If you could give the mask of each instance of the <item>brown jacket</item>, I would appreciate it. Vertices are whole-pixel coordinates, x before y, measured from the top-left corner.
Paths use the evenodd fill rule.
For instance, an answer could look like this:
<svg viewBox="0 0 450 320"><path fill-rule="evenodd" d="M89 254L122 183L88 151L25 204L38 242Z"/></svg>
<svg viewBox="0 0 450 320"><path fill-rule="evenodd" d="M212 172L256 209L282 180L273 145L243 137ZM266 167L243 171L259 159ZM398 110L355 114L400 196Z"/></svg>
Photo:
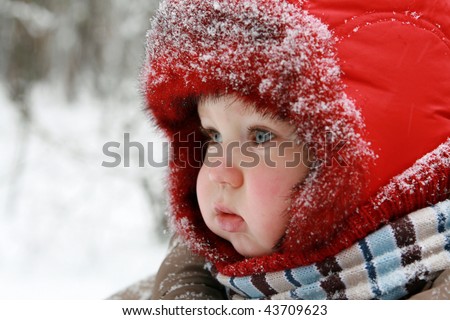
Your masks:
<svg viewBox="0 0 450 320"><path fill-rule="evenodd" d="M184 245L175 238L171 241L169 252L159 269L156 276L151 276L136 283L113 295L110 299L139 300L151 299L154 300L212 300L227 299L223 286L216 281L204 267L205 263L204 259L194 254Z"/></svg>
<svg viewBox="0 0 450 320"><path fill-rule="evenodd" d="M205 261L200 257L195 255L189 251L185 245L175 240L171 244L171 248L169 253L161 265L157 274L141 281L113 295L110 299L142 300L142 299L165 300L210 300L227 299L224 289L211 275L204 267ZM450 300L450 270L446 270L439 275L434 281L427 284L424 288L422 292L411 297L408 299L423 300Z"/></svg>

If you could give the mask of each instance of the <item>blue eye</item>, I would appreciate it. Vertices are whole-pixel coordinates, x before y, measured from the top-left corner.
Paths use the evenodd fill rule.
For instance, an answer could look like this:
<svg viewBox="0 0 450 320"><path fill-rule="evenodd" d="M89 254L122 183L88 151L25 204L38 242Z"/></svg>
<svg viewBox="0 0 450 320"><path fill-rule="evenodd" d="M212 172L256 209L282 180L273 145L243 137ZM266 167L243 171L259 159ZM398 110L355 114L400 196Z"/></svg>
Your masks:
<svg viewBox="0 0 450 320"><path fill-rule="evenodd" d="M271 132L264 130L259 129L255 129L254 131L253 129L253 139L256 144L263 144L273 139L273 135Z"/></svg>
<svg viewBox="0 0 450 320"><path fill-rule="evenodd" d="M209 143L222 143L222 139L221 134L217 131L213 129L206 129L202 127L200 127L200 129L203 134L208 142Z"/></svg>
<svg viewBox="0 0 450 320"><path fill-rule="evenodd" d="M211 132L210 136L212 141L216 143L220 143L222 142L222 138L220 133L218 132Z"/></svg>

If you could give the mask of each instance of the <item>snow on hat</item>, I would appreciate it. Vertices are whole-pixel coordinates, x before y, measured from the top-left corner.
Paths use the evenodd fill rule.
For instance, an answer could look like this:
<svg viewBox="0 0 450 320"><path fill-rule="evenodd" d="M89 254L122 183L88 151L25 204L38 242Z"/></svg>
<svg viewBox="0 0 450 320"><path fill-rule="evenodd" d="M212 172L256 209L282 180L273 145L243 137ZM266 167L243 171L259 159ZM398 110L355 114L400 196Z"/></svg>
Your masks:
<svg viewBox="0 0 450 320"><path fill-rule="evenodd" d="M342 2L322 1L214 0L167 0L162 2L148 33L146 58L142 70L142 90L152 117L172 143L169 180L171 219L176 230L194 251L204 256L226 275L242 275L279 270L319 261L340 251L393 217L442 198L448 190L449 142L438 148L450 135L449 65L448 25L448 19L442 16L441 29L434 24L421 20L411 7L414 3L418 10L425 6L425 1L373 1L369 4L349 0ZM315 148L317 165L305 181L292 192L291 220L279 252L265 257L244 258L237 253L230 244L209 231L202 219L196 199L196 180L203 154L196 104L198 97L218 93L233 93L251 101L262 111L272 113L296 126L299 139ZM414 201L405 208L403 192L397 186L405 181L391 179L412 166L416 160L435 149L439 153L428 157L420 166L431 182L420 189L409 188ZM436 178L429 169L430 160L437 171ZM414 175L418 180L421 176L416 170ZM440 14L433 12L426 19ZM439 191L429 195L432 188Z"/></svg>

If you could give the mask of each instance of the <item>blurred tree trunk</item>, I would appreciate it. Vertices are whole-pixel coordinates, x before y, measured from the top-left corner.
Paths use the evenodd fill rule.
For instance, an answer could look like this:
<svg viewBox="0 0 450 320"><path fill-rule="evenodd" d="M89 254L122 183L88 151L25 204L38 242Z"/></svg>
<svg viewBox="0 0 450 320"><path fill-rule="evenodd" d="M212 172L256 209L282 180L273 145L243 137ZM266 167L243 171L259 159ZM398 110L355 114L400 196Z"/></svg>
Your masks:
<svg viewBox="0 0 450 320"><path fill-rule="evenodd" d="M19 139L18 150L15 155L14 164L12 169L9 193L6 206L7 212L11 213L15 211L15 207L19 194L27 156L30 137L30 131L32 120L32 115L29 102L29 92L35 82L46 77L48 73L48 67L49 63L46 52L49 37L49 33L34 34L20 19L12 19L12 33L9 50L8 64L6 67L6 84L11 100L15 102L20 119L20 125L17 129Z"/></svg>
<svg viewBox="0 0 450 320"><path fill-rule="evenodd" d="M48 73L49 61L46 52L49 37L49 33L37 34L32 34L23 21L16 19L12 19L12 38L6 75L7 83L11 99L14 101L25 103L27 94L34 82L46 77ZM21 114L28 119L29 115L27 110L21 110Z"/></svg>

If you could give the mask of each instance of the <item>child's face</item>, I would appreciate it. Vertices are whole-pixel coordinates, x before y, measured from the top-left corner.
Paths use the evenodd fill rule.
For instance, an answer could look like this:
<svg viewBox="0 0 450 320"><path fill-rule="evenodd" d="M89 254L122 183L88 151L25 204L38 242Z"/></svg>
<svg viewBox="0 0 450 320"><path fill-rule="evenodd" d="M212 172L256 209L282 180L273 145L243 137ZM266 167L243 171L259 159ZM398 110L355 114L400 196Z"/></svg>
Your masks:
<svg viewBox="0 0 450 320"><path fill-rule="evenodd" d="M217 98L207 98L199 103L198 111L203 129L211 140L205 160L197 179L197 196L202 216L209 229L219 236L229 241L241 255L248 257L270 254L283 236L290 218L287 214L292 188L306 177L309 171L307 165L303 162L302 145L296 142L295 128L287 122L270 118L259 113L251 106L231 95L227 95Z"/></svg>

